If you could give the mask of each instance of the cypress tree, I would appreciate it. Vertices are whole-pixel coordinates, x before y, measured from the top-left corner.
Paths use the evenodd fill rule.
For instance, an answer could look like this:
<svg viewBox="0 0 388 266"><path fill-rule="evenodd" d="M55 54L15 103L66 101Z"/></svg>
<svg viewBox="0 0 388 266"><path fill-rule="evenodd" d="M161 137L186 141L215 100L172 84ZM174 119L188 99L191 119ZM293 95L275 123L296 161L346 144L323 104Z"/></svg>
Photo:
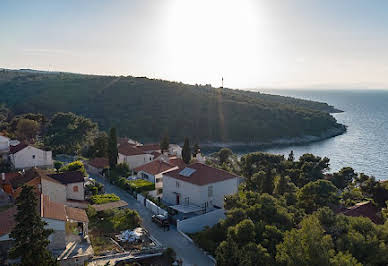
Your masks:
<svg viewBox="0 0 388 266"><path fill-rule="evenodd" d="M117 139L116 130L115 128L111 128L110 131L108 148L108 152L109 162L110 168L115 168L117 164L118 156Z"/></svg>
<svg viewBox="0 0 388 266"><path fill-rule="evenodd" d="M16 199L17 213L15 217L16 225L10 234L10 237L14 239L14 245L9 252L9 256L13 259L20 258L20 265L57 265L56 261L47 249L49 242L48 237L54 231L43 227L48 224L41 219L37 206L37 200L34 192L33 187L24 185L18 198Z"/></svg>
<svg viewBox="0 0 388 266"><path fill-rule="evenodd" d="M190 146L189 139L186 137L184 141L184 144L182 150L182 157L183 161L187 164L190 162L191 158L191 150Z"/></svg>
<svg viewBox="0 0 388 266"><path fill-rule="evenodd" d="M164 151L168 151L169 145L169 138L167 134L166 134L161 141L160 146L162 154Z"/></svg>

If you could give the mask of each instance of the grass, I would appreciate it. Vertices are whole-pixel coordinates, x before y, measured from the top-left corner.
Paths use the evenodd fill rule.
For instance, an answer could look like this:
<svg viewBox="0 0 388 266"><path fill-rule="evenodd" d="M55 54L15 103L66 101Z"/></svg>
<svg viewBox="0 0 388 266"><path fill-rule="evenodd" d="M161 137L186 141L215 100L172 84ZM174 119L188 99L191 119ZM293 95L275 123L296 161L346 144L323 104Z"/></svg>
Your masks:
<svg viewBox="0 0 388 266"><path fill-rule="evenodd" d="M155 189L155 184L149 181L141 179L136 179L138 180L134 180L128 181L129 184L134 190L139 192L144 191L150 191Z"/></svg>
<svg viewBox="0 0 388 266"><path fill-rule="evenodd" d="M113 194L109 194L95 195L90 198L90 199L93 204L102 204L106 203L119 201L121 199L118 196L112 193Z"/></svg>

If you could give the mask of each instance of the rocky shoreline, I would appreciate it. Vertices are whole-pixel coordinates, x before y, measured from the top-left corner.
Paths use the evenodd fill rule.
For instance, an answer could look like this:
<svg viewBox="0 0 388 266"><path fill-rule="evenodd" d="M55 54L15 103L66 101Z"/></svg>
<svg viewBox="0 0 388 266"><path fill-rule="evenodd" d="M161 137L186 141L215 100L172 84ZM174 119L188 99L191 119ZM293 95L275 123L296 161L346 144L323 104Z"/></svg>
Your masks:
<svg viewBox="0 0 388 266"><path fill-rule="evenodd" d="M341 124L337 127L329 129L318 136L314 136L308 135L300 137L292 138L287 138L279 139L269 142L253 142L249 143L239 142L221 142L201 143L200 146L206 149L214 149L226 147L231 148L268 148L278 146L301 145L321 141L327 139L344 134L347 130L347 126Z"/></svg>

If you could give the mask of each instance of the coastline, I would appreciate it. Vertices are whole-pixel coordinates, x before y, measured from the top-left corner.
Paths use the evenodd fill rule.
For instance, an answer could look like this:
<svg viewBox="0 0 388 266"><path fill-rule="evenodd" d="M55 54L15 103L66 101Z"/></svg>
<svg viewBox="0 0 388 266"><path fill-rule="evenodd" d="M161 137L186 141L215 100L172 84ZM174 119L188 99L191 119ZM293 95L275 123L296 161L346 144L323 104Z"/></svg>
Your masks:
<svg viewBox="0 0 388 266"><path fill-rule="evenodd" d="M318 136L307 135L299 137L289 138L284 138L275 140L268 142L252 142L248 143L242 142L218 142L204 143L200 143L200 146L206 150L215 150L223 148L257 148L259 149L283 146L296 145L302 145L320 141L341 135L347 132L347 126L341 124L337 127L329 129L322 133Z"/></svg>

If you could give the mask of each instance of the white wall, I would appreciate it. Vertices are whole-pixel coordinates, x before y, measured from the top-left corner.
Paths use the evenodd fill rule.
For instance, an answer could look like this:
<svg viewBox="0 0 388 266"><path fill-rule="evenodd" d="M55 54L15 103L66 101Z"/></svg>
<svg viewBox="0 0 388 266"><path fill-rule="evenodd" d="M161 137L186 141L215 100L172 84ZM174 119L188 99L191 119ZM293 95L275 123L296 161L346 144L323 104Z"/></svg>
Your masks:
<svg viewBox="0 0 388 266"><path fill-rule="evenodd" d="M49 196L51 201L61 203L66 203L66 185L65 185L58 183L49 181L42 178L41 181L42 189L42 193Z"/></svg>
<svg viewBox="0 0 388 266"><path fill-rule="evenodd" d="M218 209L213 211L187 219L179 221L178 219L177 224L177 229L183 232L188 233L193 233L198 232L203 230L205 226L207 226L211 227L218 223L221 219L225 219L225 210L223 209Z"/></svg>
<svg viewBox="0 0 388 266"><path fill-rule="evenodd" d="M52 156L52 152L50 151L44 151L31 146L29 146L14 154L10 155L11 162L16 169L22 169L34 167L52 167L53 165Z"/></svg>
<svg viewBox="0 0 388 266"><path fill-rule="evenodd" d="M67 184L66 189L66 194L67 199L82 200L84 200L84 184L83 182L79 182L77 183L73 183ZM76 185L78 188L78 192L76 192L75 193L74 188Z"/></svg>
<svg viewBox="0 0 388 266"><path fill-rule="evenodd" d="M207 185L200 186L184 181L179 180L168 176L168 173L163 175L163 200L171 204L176 204L176 194L178 193L180 196L180 203L178 204L183 204L187 203L186 198L188 198L188 203L197 205L203 207L207 201L209 207L215 205L219 207L223 207L224 203L224 199L225 195L230 195L236 193L238 190L238 178L234 178ZM208 187L213 185L213 196L209 197L208 192ZM179 183L179 187L175 184L178 182Z"/></svg>
<svg viewBox="0 0 388 266"><path fill-rule="evenodd" d="M119 163L124 163L128 165L130 169L133 169L140 166L152 161L154 156L151 154L142 154L138 155L126 156L122 154L119 153L118 162Z"/></svg>
<svg viewBox="0 0 388 266"><path fill-rule="evenodd" d="M43 218L44 221L47 222L46 228L49 228L54 230L54 232L47 238L50 242L48 249L58 249L65 248L66 246L66 242L65 221L55 220L53 219Z"/></svg>

